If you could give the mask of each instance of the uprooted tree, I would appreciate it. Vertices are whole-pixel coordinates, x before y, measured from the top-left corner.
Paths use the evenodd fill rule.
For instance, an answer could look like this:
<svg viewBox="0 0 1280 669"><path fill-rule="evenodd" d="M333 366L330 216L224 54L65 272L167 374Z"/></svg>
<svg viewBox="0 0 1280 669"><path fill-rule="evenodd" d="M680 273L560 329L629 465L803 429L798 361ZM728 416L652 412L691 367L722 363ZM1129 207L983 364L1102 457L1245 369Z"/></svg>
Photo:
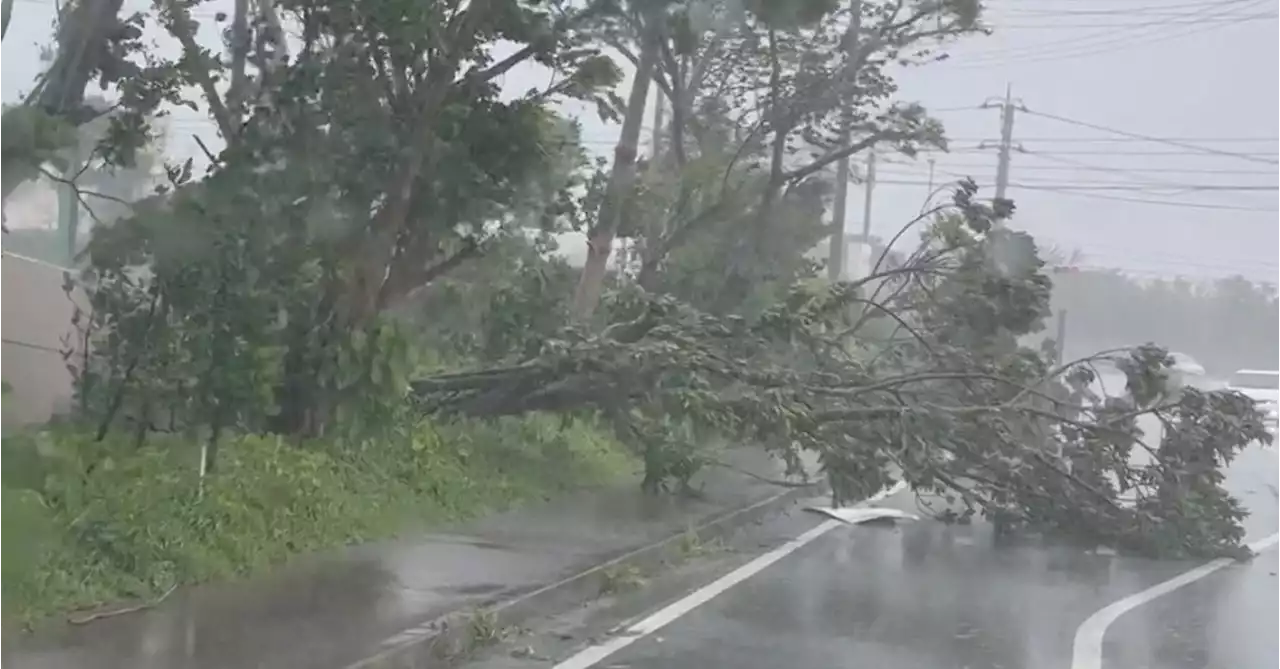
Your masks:
<svg viewBox="0 0 1280 669"><path fill-rule="evenodd" d="M160 25L184 47L182 57L168 62L147 51L136 29L114 31L97 69L108 63L123 98L95 160L125 164L148 137L147 120L166 103L208 109L225 143L201 181L188 164L171 166L166 192L135 204L133 215L95 230L79 282L89 295L74 356L81 413L99 432L181 430L205 438L210 470L223 432L271 430L302 438L396 420L409 410L486 417L537 411L602 415L643 455L646 490L683 485L709 460L699 444L722 437L768 448L798 471L801 452L816 453L837 504L857 500L898 479L951 502L938 514L960 522L980 513L1010 530L1029 529L1161 555L1217 554L1239 549L1241 508L1221 488L1221 470L1245 444L1271 439L1250 402L1237 394L1170 387L1165 352L1150 346L1054 367L1052 354L1019 344L1043 326L1051 288L1031 238L1006 227L1010 203L981 204L969 182L908 226L892 246L904 255L855 283L828 283L805 254L826 235L827 170L841 158L878 146L910 154L920 145L946 146L940 127L921 107L896 101L890 66L928 61L938 41L980 30L974 1L863 1L848 9L826 2L594 2L583 8L506 0L399 5L363 0L279 2L238 3L227 34L228 58L217 58L194 42L193 3L174 1L114 26ZM557 96L593 102L624 126L613 164L591 173L570 130L548 107ZM527 242L523 230L586 228L593 241L574 292L570 270ZM651 83L671 104L662 152L640 159L636 142ZM55 136L83 98L82 83L62 105L25 107L5 119ZM499 76L530 60L558 72L555 84L512 99L499 94ZM1125 372L1127 397L1094 396L1090 378L1104 361ZM451 353L446 370L418 374L406 352L423 342ZM626 101L607 91L620 76L603 48L614 48L640 72ZM610 272L607 264L617 235L636 242L640 267ZM6 138L6 160L38 164L53 147ZM1138 427L1147 416L1164 426L1158 442ZM302 28L299 44L281 38L282 20ZM202 91L196 102L182 98L184 82Z"/></svg>
<svg viewBox="0 0 1280 669"><path fill-rule="evenodd" d="M1230 391L1207 392L1170 385L1167 353L1153 346L1101 355L1055 368L1051 351L1020 347L1018 337L1039 330L1048 314L1049 281L1030 238L1000 225L1002 213L973 201L976 189L965 183L950 205L931 211L920 246L906 261L855 283L801 285L754 320L709 315L672 299L624 289L608 304L613 324L599 333L546 340L539 353L508 366L436 376L413 384L425 410L488 416L536 411L600 411L640 438L673 439L673 430L646 435L655 414L692 427L689 437L722 434L762 444L791 463L805 450L817 453L837 504L855 501L902 479L917 492L951 498L941 517L961 521L980 513L1006 528L1049 532L1078 541L1164 555L1199 555L1238 551L1242 508L1221 489L1221 470L1246 444L1272 441L1250 400ZM1097 364L1117 365L1129 379L1125 398L1101 397L1089 390ZM1150 415L1164 426L1163 439L1151 444L1137 422ZM677 460L670 471L651 471L650 486L686 472L691 463Z"/></svg>

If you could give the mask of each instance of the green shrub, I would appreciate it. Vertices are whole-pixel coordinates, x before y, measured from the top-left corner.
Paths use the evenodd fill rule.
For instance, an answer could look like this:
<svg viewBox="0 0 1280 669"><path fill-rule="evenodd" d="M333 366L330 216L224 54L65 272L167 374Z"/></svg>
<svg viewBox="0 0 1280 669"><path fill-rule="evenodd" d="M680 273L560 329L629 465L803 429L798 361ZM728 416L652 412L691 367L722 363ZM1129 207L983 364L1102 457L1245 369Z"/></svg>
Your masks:
<svg viewBox="0 0 1280 669"><path fill-rule="evenodd" d="M419 423L397 440L292 444L274 436L247 435L224 440L216 474L201 482L198 475L199 447L178 438L153 438L142 449L122 437L95 442L89 434L61 427L4 438L4 613L7 622L28 622L53 613L118 600L152 596L176 583L184 584L247 574L281 562L297 554L373 539L502 508L569 489L615 482L635 470L633 461L607 433L588 422L537 415L486 422Z"/></svg>

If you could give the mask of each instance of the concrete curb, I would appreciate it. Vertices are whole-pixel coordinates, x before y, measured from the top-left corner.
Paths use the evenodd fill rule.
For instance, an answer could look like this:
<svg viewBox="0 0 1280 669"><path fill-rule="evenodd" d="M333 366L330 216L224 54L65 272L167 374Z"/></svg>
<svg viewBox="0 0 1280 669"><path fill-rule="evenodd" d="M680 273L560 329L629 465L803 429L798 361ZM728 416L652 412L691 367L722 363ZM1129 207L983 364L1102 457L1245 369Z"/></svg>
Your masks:
<svg viewBox="0 0 1280 669"><path fill-rule="evenodd" d="M644 573L681 557L681 547L690 533L703 543L726 535L780 512L802 500L822 494L821 483L788 490L748 505L713 516L690 530L675 531L665 538L632 550L555 582L530 591L502 593L488 605L451 613L405 631L383 642L373 655L349 665L344 669L435 669L454 665L473 651L495 640L499 631L519 624L540 614L565 610L599 597L607 574L619 569L636 569Z"/></svg>

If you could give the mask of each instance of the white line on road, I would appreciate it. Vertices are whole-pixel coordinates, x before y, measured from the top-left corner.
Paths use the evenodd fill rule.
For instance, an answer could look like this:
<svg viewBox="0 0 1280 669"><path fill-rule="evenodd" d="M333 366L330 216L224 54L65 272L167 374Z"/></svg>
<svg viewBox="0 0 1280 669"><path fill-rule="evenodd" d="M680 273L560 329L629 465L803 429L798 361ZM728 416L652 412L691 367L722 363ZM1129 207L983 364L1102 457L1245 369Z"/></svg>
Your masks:
<svg viewBox="0 0 1280 669"><path fill-rule="evenodd" d="M588 669L642 638L655 632L796 551L837 527L848 526L844 521L829 520L779 547L759 556L716 580L630 626L608 641L588 647L554 666L553 669ZM904 482L899 483L869 498L864 504L874 503L902 491L906 486Z"/></svg>
<svg viewBox="0 0 1280 669"><path fill-rule="evenodd" d="M1109 626L1124 613L1186 585L1203 578L1237 561L1231 558L1219 558L1139 592L1119 600L1094 613L1078 628L1073 643L1071 669L1102 669L1104 636ZM1260 552L1276 546L1280 539L1280 534L1274 534L1268 537L1249 544L1248 548L1254 552Z"/></svg>

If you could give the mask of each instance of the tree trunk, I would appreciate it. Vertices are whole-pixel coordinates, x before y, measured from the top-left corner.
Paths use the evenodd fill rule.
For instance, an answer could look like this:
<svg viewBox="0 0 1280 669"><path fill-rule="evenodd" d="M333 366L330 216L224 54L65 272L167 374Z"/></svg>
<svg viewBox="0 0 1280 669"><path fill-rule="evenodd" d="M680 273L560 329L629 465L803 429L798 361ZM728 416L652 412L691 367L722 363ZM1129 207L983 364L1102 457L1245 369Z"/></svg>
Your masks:
<svg viewBox="0 0 1280 669"><path fill-rule="evenodd" d="M783 107L781 100L781 66L777 49L775 31L771 29L769 33L768 49L770 64L770 124L774 133L771 151L770 174L762 199L757 218L757 226L762 227L767 224L772 215L783 180L787 138L791 130L787 112ZM752 241L757 240L754 235Z"/></svg>
<svg viewBox="0 0 1280 669"><path fill-rule="evenodd" d="M59 16L59 26L56 37L57 49L54 60L45 74L44 81L24 104L31 104L48 114L77 127L95 118L97 113L86 108L84 102L84 90L100 65L99 58L106 53L107 39L116 27L123 0L81 0ZM21 164L15 160L4 164L10 175L3 180L2 195L5 199L24 183L39 176L38 164Z"/></svg>
<svg viewBox="0 0 1280 669"><path fill-rule="evenodd" d="M634 187L636 175L636 156L649 88L658 56L659 46L647 27L639 56L639 63L633 80L621 133L615 152L610 178L598 212L596 223L588 237L587 257L576 288L572 308L572 317L582 323L590 318L602 295L606 269L612 245L621 221L621 204Z"/></svg>
<svg viewBox="0 0 1280 669"><path fill-rule="evenodd" d="M785 162L787 139L793 127L788 110L784 108L782 100L782 67L777 46L777 32L773 29L768 29L767 53L770 67L767 118L773 137L770 146L770 165L769 174L756 212L748 221L741 237L736 243L736 252L730 262L729 277L725 289L717 300L717 311L727 313L738 309L748 300L756 286L752 282L748 268L757 266L763 254L765 232L772 224L782 186L785 181Z"/></svg>

